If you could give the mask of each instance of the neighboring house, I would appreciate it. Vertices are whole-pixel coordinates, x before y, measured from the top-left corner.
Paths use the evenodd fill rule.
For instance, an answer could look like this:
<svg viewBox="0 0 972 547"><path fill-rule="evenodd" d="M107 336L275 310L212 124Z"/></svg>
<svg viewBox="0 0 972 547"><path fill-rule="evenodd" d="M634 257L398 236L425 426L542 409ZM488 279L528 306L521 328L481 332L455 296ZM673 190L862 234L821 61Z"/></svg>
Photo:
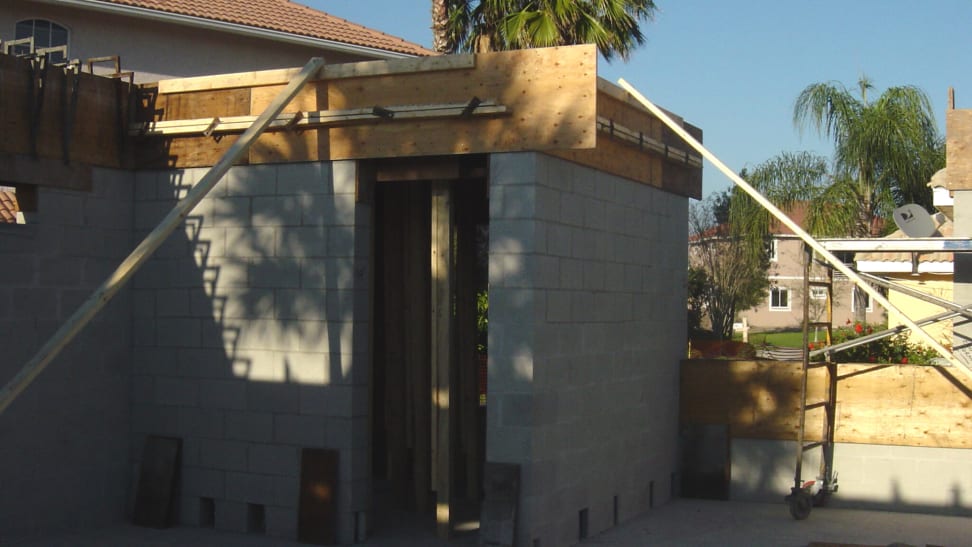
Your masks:
<svg viewBox="0 0 972 547"><path fill-rule="evenodd" d="M621 88L597 78L597 48L580 46L325 66L289 103L281 122L260 137L88 326L0 416L0 538L121 521L131 514L146 446L181 439L174 515L179 523L268 536L350 544L397 521L446 533L465 524L461 508L479 503L481 486L515 495L516 512L486 511L483 542L549 546L575 544L677 495L679 461L678 374L686 343L685 315L668 313L686 301L688 200L700 197L702 160ZM37 223L0 229L0 382L9 380L90 293L239 139L238 131L211 125L213 118L257 117L299 69L162 81L143 122L118 130L118 82L83 73L79 124L56 114L42 119L36 134L27 123L31 95L24 84L29 61L0 54L0 119L6 123L0 158L19 169L2 171L3 183L37 187ZM485 288L489 297L487 402L479 406L476 303ZM43 89L51 98L66 95L65 77L50 78ZM61 136L73 136L66 166ZM173 24L171 35L196 32ZM701 139L701 130L676 120Z"/></svg>
<svg viewBox="0 0 972 547"><path fill-rule="evenodd" d="M18 204L16 194L12 188L0 186L0 224L24 224L23 215Z"/></svg>
<svg viewBox="0 0 972 547"><path fill-rule="evenodd" d="M770 290L765 302L755 308L737 312L741 321L744 317L753 330L769 330L800 329L803 323L804 281L804 242L787 227L774 220L771 224L770 263L768 274L770 282ZM854 284L839 272L834 271L832 322L836 328L854 320L858 305L854 296ZM826 321L826 287L810 287L810 321ZM885 311L867 296L864 304L867 322L876 324L885 321ZM806 208L798 205L785 213L802 227L806 217ZM811 271L811 281L827 281L827 271L823 266L815 265Z"/></svg>
<svg viewBox="0 0 972 547"><path fill-rule="evenodd" d="M859 271L884 277L895 283L950 302L953 300L953 252L912 253L908 252L873 252L871 253L857 253L855 257L856 266ZM893 290L888 293L889 302L915 321L943 312L944 308L920 299ZM952 320L947 320L923 327L948 349L952 347ZM936 237L951 237L953 233L953 224L942 212L934 216L937 227ZM909 331L909 340L914 343L925 344L921 337ZM888 317L889 327L894 327L903 323L895 316ZM890 238L903 238L908 237L899 229L888 236Z"/></svg>
<svg viewBox="0 0 972 547"><path fill-rule="evenodd" d="M328 64L431 55L432 51L413 43L286 0L78 0L64 1L42 0L17 0L0 6L0 41L34 37L34 48L66 46L68 59L85 59L116 55L121 56L121 70L135 72L135 82L154 82L160 79L300 66L313 56L323 56ZM109 63L96 66L101 73L115 70ZM13 53L21 52L28 46L15 46Z"/></svg>

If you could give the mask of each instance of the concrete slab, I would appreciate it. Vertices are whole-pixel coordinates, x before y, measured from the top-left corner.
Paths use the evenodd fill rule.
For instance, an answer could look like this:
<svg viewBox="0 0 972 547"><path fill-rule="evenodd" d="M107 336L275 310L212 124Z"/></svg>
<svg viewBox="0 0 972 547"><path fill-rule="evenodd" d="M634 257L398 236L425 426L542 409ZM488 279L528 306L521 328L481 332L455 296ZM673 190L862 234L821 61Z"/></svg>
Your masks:
<svg viewBox="0 0 972 547"><path fill-rule="evenodd" d="M655 509L576 545L601 547L690 546L802 547L817 543L869 545L889 545L895 542L910 545L969 546L972 518L845 509L815 508L807 521L796 521L791 518L784 503L770 504L681 499ZM121 546L154 547L184 546L295 547L303 544L276 538L221 532L210 529L181 527L164 530L140 528L129 525L119 525L106 529L74 533L52 534L30 539L5 538L4 545L19 547L84 547ZM475 533L460 536L451 543L435 540L433 529L412 522L400 522L363 544L367 546L396 547L444 547L448 545L476 545Z"/></svg>

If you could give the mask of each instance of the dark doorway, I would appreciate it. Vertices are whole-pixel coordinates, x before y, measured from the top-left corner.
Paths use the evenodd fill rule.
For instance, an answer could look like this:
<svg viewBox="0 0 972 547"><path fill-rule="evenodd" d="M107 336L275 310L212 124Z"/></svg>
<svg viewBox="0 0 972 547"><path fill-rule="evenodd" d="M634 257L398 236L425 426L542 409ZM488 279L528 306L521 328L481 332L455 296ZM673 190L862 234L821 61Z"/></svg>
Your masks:
<svg viewBox="0 0 972 547"><path fill-rule="evenodd" d="M377 165L374 170L374 361L372 379L372 473L374 488L374 520L372 529L376 536L438 533L440 538L477 529L485 446L485 388L488 232L487 186L483 162L431 161L425 165L418 162Z"/></svg>

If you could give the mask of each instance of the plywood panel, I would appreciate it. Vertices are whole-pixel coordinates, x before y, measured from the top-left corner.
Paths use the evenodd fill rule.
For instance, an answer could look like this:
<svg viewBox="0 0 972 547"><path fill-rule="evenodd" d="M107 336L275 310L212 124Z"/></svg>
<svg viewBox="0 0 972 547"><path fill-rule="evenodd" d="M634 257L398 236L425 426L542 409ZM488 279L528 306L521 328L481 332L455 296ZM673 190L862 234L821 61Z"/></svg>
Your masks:
<svg viewBox="0 0 972 547"><path fill-rule="evenodd" d="M972 390L965 379L950 374L947 369L918 366L881 366L857 364L838 365L837 411L835 441L842 442L918 446L972 448ZM683 362L680 395L682 424L727 424L734 438L796 439L799 415L800 364L795 362L694 360ZM808 402L821 401L825 393L827 373L825 368L811 369L808 384ZM807 440L819 440L823 425L823 409L813 409L807 415Z"/></svg>
<svg viewBox="0 0 972 547"><path fill-rule="evenodd" d="M456 119L382 123L330 130L330 150L333 159L341 159L577 148L593 148L595 144L596 51L593 46L568 47L481 54L476 56L476 68L437 73L417 73L318 82L318 86L326 86L329 107L333 109L359 108L373 106L467 102L474 97L494 100L512 110L512 117L496 119Z"/></svg>
<svg viewBox="0 0 972 547"><path fill-rule="evenodd" d="M310 161L318 160L318 130L307 130L303 131L284 131L262 134L249 150L249 163L272 163ZM308 85L284 108L283 113L307 112L326 109L326 96L319 103L317 86ZM286 86L281 85L252 88L249 111L254 115L259 115L271 104L273 100Z"/></svg>

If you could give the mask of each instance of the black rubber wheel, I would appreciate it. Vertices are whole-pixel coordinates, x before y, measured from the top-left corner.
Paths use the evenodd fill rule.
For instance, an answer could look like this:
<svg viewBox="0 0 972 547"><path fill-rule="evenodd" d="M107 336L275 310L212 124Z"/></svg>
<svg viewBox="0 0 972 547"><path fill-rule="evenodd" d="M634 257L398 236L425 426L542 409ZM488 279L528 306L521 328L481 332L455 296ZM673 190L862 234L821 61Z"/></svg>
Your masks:
<svg viewBox="0 0 972 547"><path fill-rule="evenodd" d="M794 493L789 496L789 510L792 517L797 520L804 520L810 515L813 504L813 496L803 491Z"/></svg>

